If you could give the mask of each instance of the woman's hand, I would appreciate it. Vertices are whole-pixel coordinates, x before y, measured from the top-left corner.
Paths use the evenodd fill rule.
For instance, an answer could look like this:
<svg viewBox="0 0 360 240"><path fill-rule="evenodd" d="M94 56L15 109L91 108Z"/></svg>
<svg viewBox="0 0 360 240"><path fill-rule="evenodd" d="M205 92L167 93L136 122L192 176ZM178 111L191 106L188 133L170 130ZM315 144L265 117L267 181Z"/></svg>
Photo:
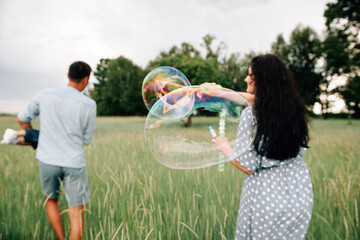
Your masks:
<svg viewBox="0 0 360 240"><path fill-rule="evenodd" d="M222 88L221 86L216 84L217 83L211 83L205 82L200 85L200 90L199 88L198 94L202 94L203 93L208 96L213 97L220 97L222 93Z"/></svg>
<svg viewBox="0 0 360 240"><path fill-rule="evenodd" d="M213 144L214 142L215 149L221 152L225 155L230 158L232 155L233 149L232 149L230 144L227 138L223 138L217 137L217 138L212 140Z"/></svg>
<svg viewBox="0 0 360 240"><path fill-rule="evenodd" d="M215 149L219 151L224 153L229 159L230 157L231 159L233 150L231 147L230 143L229 143L227 138L221 138L217 137L217 138L212 140L215 146ZM237 161L235 160L231 160L232 164L240 170L249 175L253 174L253 173L243 166Z"/></svg>
<svg viewBox="0 0 360 240"><path fill-rule="evenodd" d="M201 84L200 85L200 86L205 87L216 87L221 88L221 85L219 85L213 82L212 83L206 82Z"/></svg>

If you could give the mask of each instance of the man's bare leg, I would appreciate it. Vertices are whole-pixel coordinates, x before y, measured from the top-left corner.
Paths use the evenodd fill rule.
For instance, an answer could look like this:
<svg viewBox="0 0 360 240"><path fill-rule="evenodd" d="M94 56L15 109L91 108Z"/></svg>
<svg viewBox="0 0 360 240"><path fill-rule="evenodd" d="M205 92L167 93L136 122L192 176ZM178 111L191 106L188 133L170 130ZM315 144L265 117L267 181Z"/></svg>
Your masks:
<svg viewBox="0 0 360 240"><path fill-rule="evenodd" d="M69 211L70 227L70 240L81 240L83 236L84 228L84 217L83 210L84 206L82 204L81 206L71 207L69 207Z"/></svg>
<svg viewBox="0 0 360 240"><path fill-rule="evenodd" d="M60 211L58 207L58 199L48 199L46 203L46 210L48 218L59 240L64 240L65 238L63 230L61 218Z"/></svg>

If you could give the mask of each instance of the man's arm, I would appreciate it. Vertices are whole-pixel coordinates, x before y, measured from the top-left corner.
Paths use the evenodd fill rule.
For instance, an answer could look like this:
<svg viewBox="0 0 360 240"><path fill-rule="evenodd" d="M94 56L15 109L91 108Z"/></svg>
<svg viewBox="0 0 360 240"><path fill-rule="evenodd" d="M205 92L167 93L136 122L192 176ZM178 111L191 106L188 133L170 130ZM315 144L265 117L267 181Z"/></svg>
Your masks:
<svg viewBox="0 0 360 240"><path fill-rule="evenodd" d="M22 121L18 118L16 120L22 129L32 129L32 125L31 122L26 123Z"/></svg>
<svg viewBox="0 0 360 240"><path fill-rule="evenodd" d="M90 112L89 112L87 125L86 126L84 130L83 140L85 145L89 145L93 138L95 130L96 112L96 105L94 102L94 105Z"/></svg>
<svg viewBox="0 0 360 240"><path fill-rule="evenodd" d="M37 95L33 97L28 105L17 115L17 119L16 120L23 130L24 129L32 129L32 126L31 121L39 116L40 112L39 107L39 102L38 95Z"/></svg>

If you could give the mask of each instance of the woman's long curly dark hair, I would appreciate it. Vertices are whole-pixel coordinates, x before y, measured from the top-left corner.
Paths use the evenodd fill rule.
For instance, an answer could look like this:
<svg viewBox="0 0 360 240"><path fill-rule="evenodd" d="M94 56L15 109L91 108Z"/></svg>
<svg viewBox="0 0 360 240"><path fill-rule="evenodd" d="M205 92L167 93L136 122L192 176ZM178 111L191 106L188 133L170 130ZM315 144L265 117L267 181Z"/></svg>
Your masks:
<svg viewBox="0 0 360 240"><path fill-rule="evenodd" d="M308 142L309 138L308 133L305 104L295 88L295 81L292 74L280 58L271 54L255 56L251 62L251 68L255 84L255 100L254 109L258 124L257 134L254 141L254 146L257 153L268 158L283 160L295 157L299 152L301 147L308 147Z"/></svg>

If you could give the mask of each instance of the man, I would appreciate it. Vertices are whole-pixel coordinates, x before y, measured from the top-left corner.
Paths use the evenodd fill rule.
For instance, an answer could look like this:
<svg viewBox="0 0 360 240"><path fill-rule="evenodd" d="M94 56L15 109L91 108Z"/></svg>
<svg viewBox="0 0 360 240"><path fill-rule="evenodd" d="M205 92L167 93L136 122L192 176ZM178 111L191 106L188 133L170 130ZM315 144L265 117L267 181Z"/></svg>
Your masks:
<svg viewBox="0 0 360 240"><path fill-rule="evenodd" d="M83 146L89 144L93 137L95 129L96 105L94 101L81 93L87 85L90 77L91 69L89 65L83 62L78 61L70 65L68 75L69 82L67 87L56 89L47 89L39 93L34 97L26 108L18 114L17 120L20 126L24 129L32 129L31 121L40 115L40 132L38 145L36 155L38 161L41 185L46 198L46 210L48 218L59 239L65 239L61 219L60 211L58 207L58 199L60 188L60 180L62 180L64 189L64 194L69 206L70 232L70 239L81 239L84 231L83 209L85 204L90 201L90 195L86 170L86 164Z"/></svg>

